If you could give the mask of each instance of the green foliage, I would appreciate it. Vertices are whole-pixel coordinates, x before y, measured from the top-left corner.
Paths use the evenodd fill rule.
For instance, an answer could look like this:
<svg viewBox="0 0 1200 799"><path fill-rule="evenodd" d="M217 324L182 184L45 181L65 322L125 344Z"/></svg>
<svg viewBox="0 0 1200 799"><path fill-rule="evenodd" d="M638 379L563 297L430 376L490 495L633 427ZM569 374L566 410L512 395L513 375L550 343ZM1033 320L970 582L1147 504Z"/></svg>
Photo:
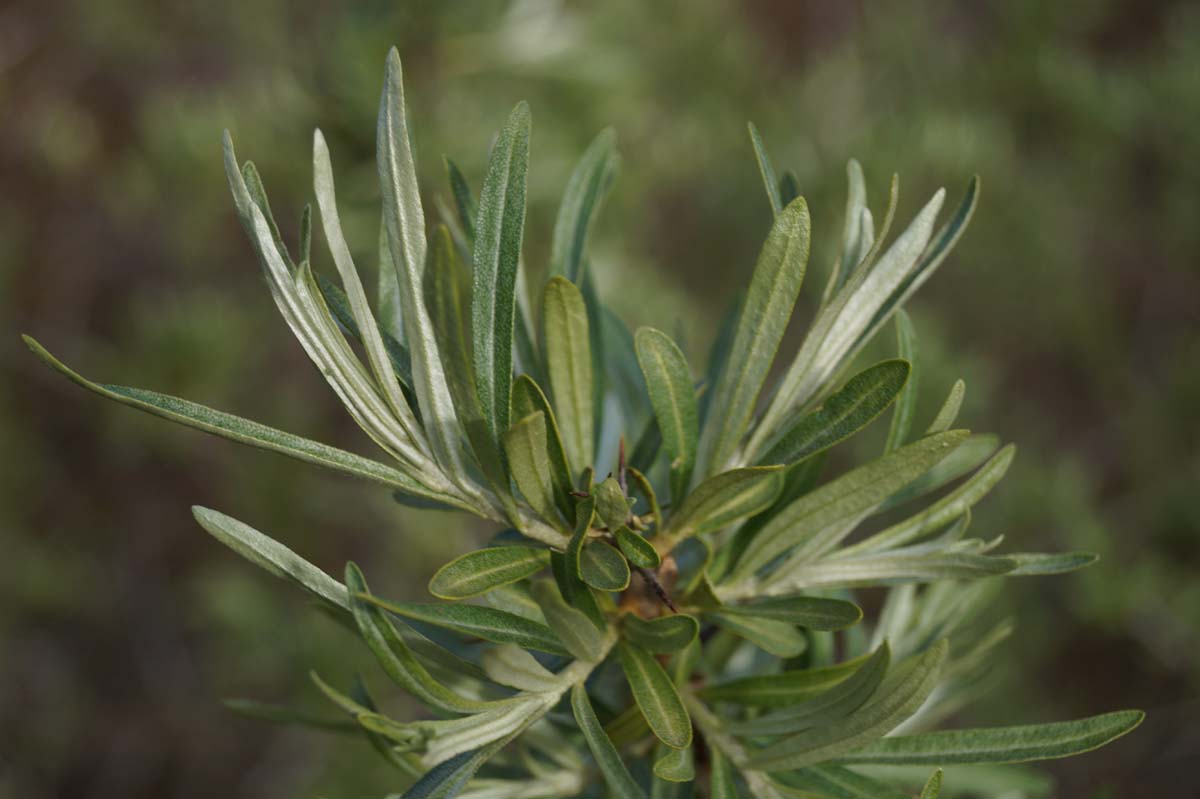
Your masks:
<svg viewBox="0 0 1200 799"><path fill-rule="evenodd" d="M650 326L633 335L600 301L587 268L587 240L618 164L613 133L599 135L571 177L558 218L535 338L522 309L520 276L531 121L528 106L519 103L496 140L477 205L462 171L446 161L454 206L428 247L397 53L390 54L378 120L377 155L383 197L385 272L374 312L341 230L326 140L314 136L314 193L340 287L313 271L307 232L293 261L252 163L239 166L227 135L225 166L237 209L281 314L355 421L390 460L384 464L162 394L88 382L27 338L33 352L73 381L107 398L222 436L372 480L415 500L469 511L514 532L444 565L428 584L437 603L391 602L374 597L354 563L339 582L272 538L213 510L194 510L201 526L251 562L302 587L359 636L387 678L438 714L434 719L401 722L317 679L317 685L349 722L241 701L238 710L270 720L336 730L358 729L404 773L405 797L568 797L601 776L615 797L670 796L677 785L699 779L712 797L895 796L900 789L854 767L865 764L937 765L1026 762L1086 752L1132 730L1143 716L1135 710L1046 725L951 731L923 730L969 700L1010 624L986 619L997 578L1072 572L1095 559L1087 553L994 555L1001 539L965 538L973 509L1005 475L1016 450L954 426L966 387L957 381L925 434L913 437L917 393L916 334L901 306L944 260L975 211L977 180L947 225L934 233L944 194L940 189L892 244L887 243L898 183L877 230L860 167L852 161L843 247L812 326L779 383L764 393L807 269L811 222L794 178L779 180L756 128L749 130L774 217L752 275L698 387L680 346ZM882 457L827 480L822 455L895 406ZM850 375L857 353L895 316L901 356ZM867 633L852 588L887 587L883 611ZM628 463L619 424L650 419ZM916 510L908 505L962 478L960 483ZM937 770L921 795L937 796L943 775ZM597 454L616 450L615 463L597 463Z"/></svg>

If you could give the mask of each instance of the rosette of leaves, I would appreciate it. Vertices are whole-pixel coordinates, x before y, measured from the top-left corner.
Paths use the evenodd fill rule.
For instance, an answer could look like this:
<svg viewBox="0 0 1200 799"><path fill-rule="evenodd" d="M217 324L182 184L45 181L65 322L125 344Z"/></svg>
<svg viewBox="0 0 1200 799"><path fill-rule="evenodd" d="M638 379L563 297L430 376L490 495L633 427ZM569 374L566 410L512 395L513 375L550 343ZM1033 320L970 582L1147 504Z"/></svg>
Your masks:
<svg viewBox="0 0 1200 799"><path fill-rule="evenodd" d="M768 379L807 269L811 220L792 174L777 175L753 126L750 134L774 220L740 301L730 310L703 369L693 367L669 334L648 326L632 332L598 298L586 253L589 234L619 165L612 131L603 131L587 149L568 182L553 233L548 281L529 298L520 272L531 117L522 102L498 132L478 196L448 160L450 202L430 233L413 163L398 54L389 55L378 120L377 161L383 200L378 286L372 302L342 234L328 147L318 130L313 149L316 214L332 259L329 276L314 269L309 210L295 252L281 237L254 164L239 164L226 134L225 164L236 207L283 319L383 458L371 459L154 391L92 382L63 365L31 338L26 341L48 364L95 393L168 419L380 484L409 504L467 511L497 523L495 542L446 564L431 578L429 603L390 602L372 594L360 568L349 563L340 582L266 534L214 510L194 508L199 525L245 558L307 591L361 636L386 677L429 708L421 719L394 719L381 712L363 683L338 688L312 676L338 717L238 701L235 709L276 721L360 732L396 769L401 796L508 799L577 796L846 797L938 796L944 766L963 791L1005 788L1017 796L1033 777L1019 769L997 774L995 767L1091 751L1134 728L1143 716L1137 710L1022 727L936 730L937 723L978 695L994 650L1012 630L1011 620L991 617L999 579L1067 572L1095 560L1088 554L1001 553L1001 539L968 535L972 509L1006 473L1015 449L955 425L965 386L958 381L931 422L916 419L916 336L901 307L946 258L975 211L977 180L941 227L942 190L893 239L897 179L881 218L869 209L861 169L852 161L842 244L809 332L777 381ZM873 461L833 476L822 472L827 451L890 412L885 451ZM894 322L900 356L860 369L856 357L868 341ZM887 587L879 619L864 624L855 589Z"/></svg>

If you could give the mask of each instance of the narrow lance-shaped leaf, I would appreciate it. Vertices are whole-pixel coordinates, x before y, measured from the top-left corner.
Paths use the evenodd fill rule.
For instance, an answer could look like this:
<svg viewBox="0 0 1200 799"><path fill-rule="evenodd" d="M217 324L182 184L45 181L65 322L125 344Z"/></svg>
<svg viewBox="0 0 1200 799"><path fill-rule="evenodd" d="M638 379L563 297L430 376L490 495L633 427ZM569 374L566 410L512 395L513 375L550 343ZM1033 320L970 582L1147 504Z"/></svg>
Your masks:
<svg viewBox="0 0 1200 799"><path fill-rule="evenodd" d="M424 302L423 280L427 251L423 212L407 124L400 58L394 47L388 54L386 79L381 99L377 130L377 163L381 186L390 253L398 278L406 340L410 348L415 387L425 427L438 460L452 477L467 474L461 450L461 435L433 329Z"/></svg>
<svg viewBox="0 0 1200 799"><path fill-rule="evenodd" d="M496 141L480 195L474 252L474 278L472 300L475 380L484 414L494 437L499 438L509 425L512 360L517 278L524 228L526 183L531 123L529 108L523 101L514 109Z"/></svg>
<svg viewBox="0 0 1200 799"><path fill-rule="evenodd" d="M760 134L757 128L752 122L748 122L748 129L760 173L773 214L778 217L784 206L781 198L779 184L773 165L767 153Z"/></svg>
<svg viewBox="0 0 1200 799"><path fill-rule="evenodd" d="M622 620L622 630L626 637L633 643L654 654L672 654L683 649L696 639L699 629L698 621L690 615L678 614L647 620L632 614L626 614Z"/></svg>
<svg viewBox="0 0 1200 799"><path fill-rule="evenodd" d="M522 419L536 412L540 412L545 416L547 439L547 448L555 490L555 497L559 508L567 519L572 517L574 505L569 493L574 489L574 478L573 471L567 457L556 415L540 386L528 375L521 375L514 381L512 393L512 410L515 418Z"/></svg>
<svg viewBox="0 0 1200 799"><path fill-rule="evenodd" d="M67 367L30 336L22 336L25 343L40 359L78 385L101 396L168 420L250 446L287 455L302 461L372 481L411 494L476 512L459 498L427 488L406 474L379 462L186 400L143 389L92 382Z"/></svg>
<svg viewBox="0 0 1200 799"><path fill-rule="evenodd" d="M595 759L606 782L614 795L631 799L645 799L645 793L630 774L615 746L605 733L595 713L583 684L579 683L571 689L571 705L577 723Z"/></svg>
<svg viewBox="0 0 1200 799"><path fill-rule="evenodd" d="M940 767L933 772L921 791L919 799L938 799L942 788L944 772Z"/></svg>
<svg viewBox="0 0 1200 799"><path fill-rule="evenodd" d="M692 727L690 718L674 684L663 668L654 657L639 647L622 641L617 647L621 663L636 702L653 732L663 743L675 748L685 748L692 742Z"/></svg>
<svg viewBox="0 0 1200 799"><path fill-rule="evenodd" d="M506 643L553 654L566 654L566 650L549 627L519 616L489 607L463 604L395 602L364 594L361 599L402 618L443 628L468 636L498 643Z"/></svg>
<svg viewBox="0 0 1200 799"><path fill-rule="evenodd" d="M787 779L788 792L784 796L791 797L836 797L840 799L912 799L911 795L877 779L834 764L820 764L790 773Z"/></svg>
<svg viewBox="0 0 1200 799"><path fill-rule="evenodd" d="M768 653L780 658L788 658L797 657L808 648L808 639L795 625L787 622L750 616L729 614L722 611L714 611L704 615L707 619L742 638Z"/></svg>
<svg viewBox="0 0 1200 799"><path fill-rule="evenodd" d="M1103 714L1079 720L1035 725L930 732L884 738L839 757L846 763L916 764L941 765L960 763L1019 763L1067 757L1096 749L1126 734L1141 723L1145 714L1135 709Z"/></svg>
<svg viewBox="0 0 1200 799"><path fill-rule="evenodd" d="M446 157L444 162L458 220L468 244L473 244L475 237L475 223L478 211L476 200L464 175L453 161Z"/></svg>
<svg viewBox="0 0 1200 799"><path fill-rule="evenodd" d="M762 387L790 318L807 266L810 236L810 218L804 198L798 198L777 216L758 259L748 293L742 307L733 344L715 387L699 442L694 482L721 471L733 457L750 422Z"/></svg>
<svg viewBox="0 0 1200 799"><path fill-rule="evenodd" d="M855 470L805 495L774 515L750 543L733 572L738 577L749 576L785 552L790 552L789 558L796 563L811 560L837 545L872 508L946 456L967 436L967 431L950 431L922 439Z"/></svg>
<svg viewBox="0 0 1200 799"><path fill-rule="evenodd" d="M568 459L576 470L593 465L593 378L588 316L582 295L576 286L563 277L554 277L547 282L543 295L543 343L555 412L563 433Z"/></svg>
<svg viewBox="0 0 1200 799"><path fill-rule="evenodd" d="M917 340L914 326L905 311L899 310L896 315L897 339L900 357L910 363L910 370L907 382L896 404L892 421L885 447L885 452L892 452L904 444L910 432L915 411L919 381L919 374L917 362Z"/></svg>
<svg viewBox="0 0 1200 799"><path fill-rule="evenodd" d="M761 464L792 464L816 454L853 435L864 428L887 408L901 391L909 377L910 364L903 360L896 359L881 362L852 377L844 387L827 398L820 408L800 418L760 460Z"/></svg>
<svg viewBox="0 0 1200 799"><path fill-rule="evenodd" d="M480 595L500 586L509 584L531 576L544 568L549 563L549 550L523 546L503 546L487 548L468 553L446 564L435 573L429 584L430 593L442 599L453 600L464 599Z"/></svg>
<svg viewBox="0 0 1200 799"><path fill-rule="evenodd" d="M950 428L957 418L965 396L965 382L959 378L953 385L946 399L926 431L926 435L943 431Z"/></svg>
<svg viewBox="0 0 1200 799"><path fill-rule="evenodd" d="M782 466L751 467L729 471L709 479L692 491L668 524L668 535L675 539L719 529L733 522L753 515L771 506L782 488L783 477Z"/></svg>
<svg viewBox="0 0 1200 799"><path fill-rule="evenodd" d="M816 630L840 630L856 624L862 617L862 610L856 604L843 600L820 597L790 596L753 601L743 604L726 605L721 610L726 614L749 616L782 621Z"/></svg>
<svg viewBox="0 0 1200 799"><path fill-rule="evenodd" d="M755 770L772 771L796 769L839 757L883 736L918 710L936 686L939 672L948 648L944 638L918 658L906 674L889 687L885 684L881 695L843 720L786 737L753 753L747 766Z"/></svg>
<svg viewBox="0 0 1200 799"><path fill-rule="evenodd" d="M663 444L669 459L672 500L677 503L683 500L695 461L698 435L698 410L691 372L683 353L668 335L653 328L643 327L635 335L636 353L663 439Z"/></svg>
<svg viewBox="0 0 1200 799"><path fill-rule="evenodd" d="M552 583L535 581L532 591L534 597L543 611L547 623L570 653L576 658L590 662L596 662L605 656L604 633L581 611L568 605Z"/></svg>
<svg viewBox="0 0 1200 799"><path fill-rule="evenodd" d="M798 591L900 584L910 582L977 579L1005 574L1016 568L1016 561L1003 557L956 551L928 551L927 547L883 551L873 554L800 564L790 568L786 566L766 581L759 591L768 596Z"/></svg>
<svg viewBox="0 0 1200 799"><path fill-rule="evenodd" d="M580 282L585 264L584 255L592 227L614 178L619 160L615 150L616 136L614 129L607 128L596 137L585 151L569 179L559 208L552 239L550 261L550 276L562 276L576 284Z"/></svg>
<svg viewBox="0 0 1200 799"><path fill-rule="evenodd" d="M739 799L734 773L734 768L727 758L718 749L713 748L710 753L710 762L711 768L709 792L711 799Z"/></svg>

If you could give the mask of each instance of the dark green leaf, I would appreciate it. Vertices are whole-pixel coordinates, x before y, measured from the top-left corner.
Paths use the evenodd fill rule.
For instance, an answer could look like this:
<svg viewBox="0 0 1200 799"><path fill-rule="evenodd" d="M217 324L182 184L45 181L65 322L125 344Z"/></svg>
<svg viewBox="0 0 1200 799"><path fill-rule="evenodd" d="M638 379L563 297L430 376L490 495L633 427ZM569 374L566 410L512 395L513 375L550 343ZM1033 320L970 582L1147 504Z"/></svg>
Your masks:
<svg viewBox="0 0 1200 799"><path fill-rule="evenodd" d="M707 686L699 692L702 696L712 701L724 701L752 707L781 707L798 703L819 695L841 682L863 665L869 656L864 656L831 666L783 672L778 674L760 675L736 679Z"/></svg>
<svg viewBox="0 0 1200 799"><path fill-rule="evenodd" d="M566 650L550 628L523 617L493 608L474 605L396 602L385 600L363 593L360 598L399 617L436 626L469 636L497 643L511 643L525 648L553 654L568 654Z"/></svg>
<svg viewBox="0 0 1200 799"><path fill-rule="evenodd" d="M582 295L576 286L563 277L553 277L546 284L543 295L543 349L546 357L552 400L563 431L563 438L569 462L578 470L593 465L594 430L593 425L593 369L587 309Z"/></svg>
<svg viewBox="0 0 1200 799"><path fill-rule="evenodd" d="M740 519L746 518L770 507L781 490L783 481L782 466L737 468L708 479L691 492L669 521L667 535L674 540L717 530Z"/></svg>
<svg viewBox="0 0 1200 799"><path fill-rule="evenodd" d="M933 773L922 789L919 799L938 799L940 794L943 781L943 770L939 767Z"/></svg>
<svg viewBox="0 0 1200 799"><path fill-rule="evenodd" d="M512 393L512 410L515 418L523 419L536 412L541 412L545 415L547 430L547 444L557 503L566 518L572 518L572 501L568 493L574 489L573 472L567 458L557 420L548 400L539 385L529 375L521 375L514 382Z"/></svg>
<svg viewBox="0 0 1200 799"><path fill-rule="evenodd" d="M656 777L669 782L684 783L693 781L695 777L693 750L690 746L682 749L676 749L664 745L660 745L656 754L656 759L653 766L653 771Z"/></svg>
<svg viewBox="0 0 1200 799"><path fill-rule="evenodd" d="M714 747L710 752L711 767L710 786L710 799L739 799L734 774L734 769L726 757Z"/></svg>
<svg viewBox="0 0 1200 799"><path fill-rule="evenodd" d="M570 177L558 212L551 245L550 276L562 276L575 283L580 282L585 264L584 254L591 229L615 176L619 161L615 150L616 133L610 127L601 132L587 148Z"/></svg>
<svg viewBox="0 0 1200 799"><path fill-rule="evenodd" d="M669 461L671 476L671 497L674 502L679 503L685 494L695 460L698 435L698 409L691 373L684 355L668 335L651 327L642 327L635 334L637 358L642 371Z"/></svg>
<svg viewBox="0 0 1200 799"><path fill-rule="evenodd" d="M737 615L779 620L816 630L840 630L856 624L862 617L862 611L856 604L843 600L802 596L791 596L759 600L747 603L722 606L722 614Z"/></svg>
<svg viewBox="0 0 1200 799"><path fill-rule="evenodd" d="M743 615L730 615L723 610L706 613L707 618L771 654L783 658L791 658L800 654L807 648L807 640L803 633L794 625L786 622Z"/></svg>
<svg viewBox="0 0 1200 799"><path fill-rule="evenodd" d="M621 664L636 702L655 736L664 743L674 748L683 748L689 746L692 740L692 727L690 718L674 684L655 658L643 649L627 642L619 642L618 648Z"/></svg>
<svg viewBox="0 0 1200 799"><path fill-rule="evenodd" d="M615 796L631 799L645 799L645 793L630 774L620 755L600 724L582 683L578 683L571 690L571 705L577 723L609 787Z"/></svg>
<svg viewBox="0 0 1200 799"><path fill-rule="evenodd" d="M604 633L581 611L568 605L551 582L534 582L532 593L544 613L547 623L570 653L576 658L587 661L597 661L604 656Z"/></svg>
<svg viewBox="0 0 1200 799"><path fill-rule="evenodd" d="M672 654L683 649L697 637L699 628L697 620L690 615L678 614L647 620L632 614L628 614L623 617L622 626L625 636L634 644L654 654Z"/></svg>
<svg viewBox="0 0 1200 799"><path fill-rule="evenodd" d="M632 531L627 527L618 527L613 534L619 547L631 564L640 568L655 569L660 565L661 559L657 551L652 544L640 535Z"/></svg>
<svg viewBox="0 0 1200 799"><path fill-rule="evenodd" d="M502 439L512 478L530 506L545 520L561 530L563 526L562 518L557 508L552 462L549 453L545 415L539 411L520 420L504 433Z"/></svg>
<svg viewBox="0 0 1200 799"><path fill-rule="evenodd" d="M628 499L615 478L610 476L596 486L594 490L596 501L596 512L600 520L611 532L627 524L630 516L630 504Z"/></svg>
<svg viewBox="0 0 1200 799"><path fill-rule="evenodd" d="M753 123L749 121L748 129L761 176L773 214L778 217L784 206L781 198L779 184L774 168L764 146L758 130Z"/></svg>
<svg viewBox="0 0 1200 799"><path fill-rule="evenodd" d="M905 360L911 365L907 381L896 404L892 421L885 447L885 453L894 451L904 444L910 434L918 396L919 374L917 359L917 340L914 326L904 310L897 310L896 317L897 340L900 358Z"/></svg>
<svg viewBox="0 0 1200 799"><path fill-rule="evenodd" d="M455 163L448 158L443 158L459 222L468 244L473 244L475 236L475 221L478 213L476 201L467 181Z"/></svg>
<svg viewBox="0 0 1200 799"><path fill-rule="evenodd" d="M584 547L580 560L580 575L584 583L600 591L624 591L629 585L631 574L628 563L618 550L602 541L596 540Z"/></svg>
<svg viewBox="0 0 1200 799"><path fill-rule="evenodd" d="M1033 553L1006 553L1003 557L1016 562L1017 566L1012 571L1008 572L1008 576L1036 576L1067 573L1087 567L1099 560L1099 554L1084 552L1052 553L1051 554Z"/></svg>
<svg viewBox="0 0 1200 799"><path fill-rule="evenodd" d="M516 106L497 138L480 195L474 252L474 277L472 299L472 321L474 346L475 382L485 417L494 438L498 439L509 426L513 339L516 308L516 283L524 229L526 184L531 122L528 105L523 102Z"/></svg>

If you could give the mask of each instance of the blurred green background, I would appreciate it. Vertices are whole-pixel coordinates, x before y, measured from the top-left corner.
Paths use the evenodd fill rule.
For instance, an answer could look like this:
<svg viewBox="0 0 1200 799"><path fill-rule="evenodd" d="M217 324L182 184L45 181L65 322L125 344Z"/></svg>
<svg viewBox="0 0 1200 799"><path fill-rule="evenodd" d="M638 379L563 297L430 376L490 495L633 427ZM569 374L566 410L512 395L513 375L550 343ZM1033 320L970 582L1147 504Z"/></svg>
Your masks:
<svg viewBox="0 0 1200 799"><path fill-rule="evenodd" d="M208 504L273 534L332 572L354 557L382 595L419 597L432 569L488 532L457 517L400 509L375 488L175 427L83 393L35 362L16 337L27 330L88 376L166 391L366 453L370 449L278 318L233 214L220 161L220 130L231 128L241 156L257 160L280 220L295 220L310 195L310 132L319 124L331 143L347 231L363 265L373 264L378 199L373 158L374 117L387 47L400 47L427 198L446 193L439 156L451 154L478 187L492 134L519 98L535 112L526 261L535 274L543 268L556 204L574 160L601 127L616 126L624 166L593 243L602 295L631 323L681 329L696 364L731 293L747 279L770 218L744 127L753 118L778 165L795 169L814 216L813 260L790 345L809 318L840 236L846 158L863 161L873 204L882 203L891 171L901 173L901 222L940 184L956 196L974 171L983 177L982 205L958 250L910 307L920 332L928 416L958 375L969 384L963 421L1021 444L1015 469L975 516L980 533L1005 534L1012 549L1095 549L1104 560L1076 576L1014 582L1009 592L1019 623L1001 685L956 722L1048 720L1134 706L1150 711L1144 727L1100 753L1049 765L1065 798L1200 795L1200 296L1200 4L1151 0L940 2L480 2L15 2L0 6L0 320L0 444L0 797L379 797L392 787L365 745L233 718L218 701L234 695L316 705L307 670L342 679L359 670L384 687L365 654L294 592L237 559L194 526L188 506Z"/></svg>

